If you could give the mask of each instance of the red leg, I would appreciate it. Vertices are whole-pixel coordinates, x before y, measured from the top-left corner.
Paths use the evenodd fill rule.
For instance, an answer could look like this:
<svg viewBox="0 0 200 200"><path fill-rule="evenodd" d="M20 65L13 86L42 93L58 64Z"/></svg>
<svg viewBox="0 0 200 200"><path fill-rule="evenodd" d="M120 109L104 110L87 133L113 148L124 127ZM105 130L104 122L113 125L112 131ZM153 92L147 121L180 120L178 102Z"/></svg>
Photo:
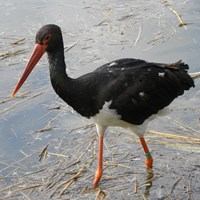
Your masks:
<svg viewBox="0 0 200 200"><path fill-rule="evenodd" d="M99 138L98 157L98 166L96 171L94 180L93 185L94 188L97 187L99 181L100 181L103 171L103 135L100 135Z"/></svg>
<svg viewBox="0 0 200 200"><path fill-rule="evenodd" d="M153 164L153 159L151 155L151 153L150 153L145 140L143 137L140 137L140 141L141 143L146 156L146 167L148 168L152 168Z"/></svg>

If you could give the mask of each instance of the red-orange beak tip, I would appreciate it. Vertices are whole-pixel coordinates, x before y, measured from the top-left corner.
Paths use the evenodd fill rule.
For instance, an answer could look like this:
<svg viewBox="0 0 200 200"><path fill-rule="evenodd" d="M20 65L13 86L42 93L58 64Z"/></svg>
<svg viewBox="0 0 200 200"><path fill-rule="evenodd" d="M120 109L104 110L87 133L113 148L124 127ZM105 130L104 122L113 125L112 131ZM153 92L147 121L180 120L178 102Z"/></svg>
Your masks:
<svg viewBox="0 0 200 200"><path fill-rule="evenodd" d="M13 97L15 97L15 92L13 91L11 95Z"/></svg>

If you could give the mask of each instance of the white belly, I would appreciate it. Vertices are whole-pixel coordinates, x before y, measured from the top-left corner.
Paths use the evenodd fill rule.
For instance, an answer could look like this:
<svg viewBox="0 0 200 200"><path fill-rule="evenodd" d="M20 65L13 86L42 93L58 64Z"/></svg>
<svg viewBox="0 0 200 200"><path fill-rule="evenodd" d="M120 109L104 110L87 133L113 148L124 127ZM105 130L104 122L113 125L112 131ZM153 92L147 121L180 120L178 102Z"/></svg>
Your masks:
<svg viewBox="0 0 200 200"><path fill-rule="evenodd" d="M111 101L109 102L105 102L104 106L103 107L98 114L90 118L96 125L98 133L98 134L103 135L107 127L112 126L117 126L130 129L134 133L140 137L142 137L145 133L148 126L149 122L158 116L162 116L168 113L169 109L167 108L164 109L159 111L157 114L153 115L144 121L144 123L140 125L137 125L131 124L122 120L121 121L121 116L119 115L115 109L109 109L109 105L110 106L112 102Z"/></svg>
<svg viewBox="0 0 200 200"><path fill-rule="evenodd" d="M107 127L112 126L117 126L130 129L137 135L139 136L143 136L145 133L148 123L149 120L147 120L141 125L137 125L131 124L122 120L121 121L121 116L119 115L115 109L109 109L109 107L111 103L111 100L110 102L106 102L100 112L94 116L90 118L96 125L98 133L99 134L103 135Z"/></svg>

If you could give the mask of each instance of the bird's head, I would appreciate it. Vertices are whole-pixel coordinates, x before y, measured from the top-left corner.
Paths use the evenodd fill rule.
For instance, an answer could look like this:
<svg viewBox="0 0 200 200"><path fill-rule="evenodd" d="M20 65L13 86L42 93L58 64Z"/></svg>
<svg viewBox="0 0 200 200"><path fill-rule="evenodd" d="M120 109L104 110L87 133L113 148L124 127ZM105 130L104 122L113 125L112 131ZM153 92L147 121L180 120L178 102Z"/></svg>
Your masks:
<svg viewBox="0 0 200 200"><path fill-rule="evenodd" d="M14 96L23 84L29 75L40 59L45 52L49 53L53 53L53 52L58 50L59 48L63 48L63 43L61 29L56 25L52 24L48 24L39 29L39 30L36 35L35 46L35 47L30 58L24 71L20 79L14 89L12 93L12 96Z"/></svg>
<svg viewBox="0 0 200 200"><path fill-rule="evenodd" d="M45 51L50 53L58 49L63 47L62 35L60 27L59 27L56 25L52 24L48 24L39 29L39 31L37 32L35 41L36 45L42 46Z"/></svg>

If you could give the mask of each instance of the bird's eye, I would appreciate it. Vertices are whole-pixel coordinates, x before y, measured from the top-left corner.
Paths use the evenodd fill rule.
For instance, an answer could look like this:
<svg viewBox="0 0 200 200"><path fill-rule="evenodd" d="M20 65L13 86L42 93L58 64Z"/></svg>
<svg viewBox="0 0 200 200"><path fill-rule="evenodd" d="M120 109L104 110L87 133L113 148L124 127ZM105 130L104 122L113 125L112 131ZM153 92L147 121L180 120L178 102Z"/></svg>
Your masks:
<svg viewBox="0 0 200 200"><path fill-rule="evenodd" d="M46 44L51 38L51 34L49 34L45 36L43 40L43 44Z"/></svg>

